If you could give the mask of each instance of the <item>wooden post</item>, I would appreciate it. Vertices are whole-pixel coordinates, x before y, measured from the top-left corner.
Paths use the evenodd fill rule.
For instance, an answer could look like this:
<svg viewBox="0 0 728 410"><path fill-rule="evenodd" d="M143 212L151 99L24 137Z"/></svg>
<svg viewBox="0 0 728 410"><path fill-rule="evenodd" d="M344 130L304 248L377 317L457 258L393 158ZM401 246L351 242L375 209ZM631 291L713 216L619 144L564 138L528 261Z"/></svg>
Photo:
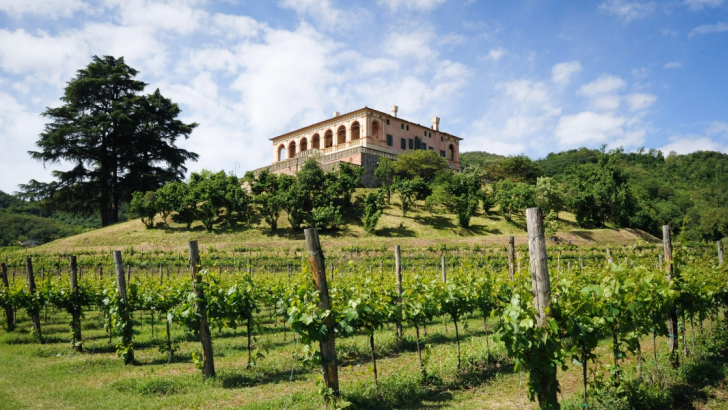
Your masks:
<svg viewBox="0 0 728 410"><path fill-rule="evenodd" d="M539 326L545 326L546 322L546 311L549 307L551 290L547 259L545 238L543 224L543 215L540 207L527 209L527 228L529 239L529 252L532 282L532 286L534 298L534 305L539 315L537 319Z"/></svg>
<svg viewBox="0 0 728 410"><path fill-rule="evenodd" d="M200 262L199 250L197 241L188 241L190 273L192 278L193 290L196 295L195 305L200 318L199 321L199 327L200 339L202 347L203 369L204 377L215 377L215 371L211 335L207 318L206 307L206 301L203 289L201 285L202 277L198 273Z"/></svg>
<svg viewBox="0 0 728 410"><path fill-rule="evenodd" d="M581 251L580 250L579 256L580 270L582 270L583 272L584 266L583 259L583 255Z"/></svg>
<svg viewBox="0 0 728 410"><path fill-rule="evenodd" d="M402 279L401 258L401 254L400 245L396 245L394 250L395 254L395 271L396 279L397 301L396 335L396 343L398 347L401 344L403 335L403 330L401 318L402 316Z"/></svg>
<svg viewBox="0 0 728 410"><path fill-rule="evenodd" d="M14 319L14 313L13 308L10 302L6 302L4 308L6 313L7 327L6 326L7 331L13 331L15 326ZM5 263L0 263L0 276L4 287L8 292L9 288L9 285L7 267Z"/></svg>
<svg viewBox="0 0 728 410"><path fill-rule="evenodd" d="M441 272L442 282L445 283L447 282L446 270L445 259L445 255L441 256Z"/></svg>
<svg viewBox="0 0 728 410"><path fill-rule="evenodd" d="M613 260L610 248L608 247L606 248L607 260L608 264L612 264L613 262Z"/></svg>
<svg viewBox="0 0 728 410"><path fill-rule="evenodd" d="M131 342L133 335L133 328L131 325L130 311L127 296L127 281L126 283L124 268L121 251L114 251L113 256L117 280L117 288L122 302L125 307L122 313L123 317L122 320L130 325L125 327L123 337ZM134 364L134 359L133 346L124 358L125 360L125 364Z"/></svg>
<svg viewBox="0 0 728 410"><path fill-rule="evenodd" d="M721 240L720 240L716 242L717 246L718 258L719 265L720 267L723 263L724 258L723 253L723 244Z"/></svg>
<svg viewBox="0 0 728 410"><path fill-rule="evenodd" d="M26 259L26 268L28 281L29 291L31 295L35 294L36 290L36 285L34 277L33 270L32 260L29 256ZM32 312L31 315L34 331L40 342L40 343L44 343L42 336L41 326L40 321L40 312Z"/></svg>
<svg viewBox="0 0 728 410"><path fill-rule="evenodd" d="M670 357L673 367L679 367L679 347L678 332L679 332L676 306L674 304L669 308L668 317L668 336ZM672 245L669 225L663 225L663 237L664 259L668 282L673 281L674 271L672 252Z"/></svg>
<svg viewBox="0 0 728 410"><path fill-rule="evenodd" d="M543 214L540 207L527 208L526 215L531 273L535 309L538 313L537 322L539 327L547 327L547 311L549 310L551 290L543 222ZM546 408L552 389L558 389L558 382L556 378L556 366L548 370L544 369L539 370L538 380L540 391L537 397L541 409Z"/></svg>
<svg viewBox="0 0 728 410"><path fill-rule="evenodd" d="M78 301L78 290L77 267L77 261L76 256L69 256L69 264L70 272L69 274L71 291L72 295L74 308L72 314L73 346L78 353L83 351L82 343L81 326L80 318L81 314L80 307Z"/></svg>
<svg viewBox="0 0 728 410"><path fill-rule="evenodd" d="M320 307L326 310L331 310L331 304L329 298L326 275L325 262L325 258L320 243L317 228L309 228L304 230L307 251L309 260L311 264L313 280L316 287L319 291L320 299ZM320 351L322 359L322 374L325 386L333 390L335 396L339 396L339 385L335 346L335 337L333 324L328 317L324 322L327 328L327 335L320 343Z"/></svg>
<svg viewBox="0 0 728 410"><path fill-rule="evenodd" d="M515 246L514 247L515 240L514 236L509 236L508 245L508 259L509 277L511 282L513 283L515 274L515 262L514 258Z"/></svg>
<svg viewBox="0 0 728 410"><path fill-rule="evenodd" d="M131 279L131 277L132 267L130 263L128 266L128 272L127 276L128 276L126 283L130 283Z"/></svg>

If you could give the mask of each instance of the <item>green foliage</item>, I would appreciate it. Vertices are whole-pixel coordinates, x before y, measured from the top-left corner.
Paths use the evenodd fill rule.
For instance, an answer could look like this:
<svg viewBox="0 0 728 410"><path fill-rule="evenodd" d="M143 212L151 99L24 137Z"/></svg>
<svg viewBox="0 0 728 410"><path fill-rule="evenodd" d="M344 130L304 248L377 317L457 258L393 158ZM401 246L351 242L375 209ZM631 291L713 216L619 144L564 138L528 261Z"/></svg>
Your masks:
<svg viewBox="0 0 728 410"><path fill-rule="evenodd" d="M384 206L384 191L380 189L375 192L371 192L366 195L364 201L365 206L363 219L364 221L364 228L366 232L373 233L379 219L382 214Z"/></svg>
<svg viewBox="0 0 728 410"><path fill-rule="evenodd" d="M154 227L154 219L158 211L157 198L156 192L150 191L145 192L134 192L130 205L130 210L138 216L139 216L148 230Z"/></svg>
<svg viewBox="0 0 728 410"><path fill-rule="evenodd" d="M486 194L482 190L482 182L480 177L477 173L469 172L462 172L452 176L446 184L446 190L449 195L449 202L451 210L458 215L458 223L461 228L468 228L470 225L470 219L474 214L477 209L479 201Z"/></svg>
<svg viewBox="0 0 728 410"><path fill-rule="evenodd" d="M487 165L483 168L487 179L491 181L509 180L515 182L522 182L530 184L534 184L539 176L543 173L539 165L528 157L524 155L510 156L502 159L496 163L491 165Z"/></svg>
<svg viewBox="0 0 728 410"><path fill-rule="evenodd" d="M407 179L399 177L395 178L393 185L393 190L398 193L400 200L400 205L402 212L403 217L418 200L425 200L430 195L432 191L429 185L425 180L418 176L412 179Z"/></svg>
<svg viewBox="0 0 728 410"><path fill-rule="evenodd" d="M21 186L25 198L41 200L52 209L84 214L99 212L102 226L118 222L121 203L129 203L134 192L154 191L166 182L182 180L186 170L184 163L189 160L195 161L199 155L177 147L175 143L180 138L188 138L197 123L185 124L177 119L181 111L178 106L162 96L158 90L149 95L140 95L147 84L134 79L138 72L126 64L123 58L94 56L90 64L77 72L76 77L70 80L65 88L61 106L47 109L43 114L49 121L36 144L39 150L29 152L33 158L47 164L66 162L72 165L68 171L54 170L55 181L48 183L32 180Z"/></svg>
<svg viewBox="0 0 728 410"><path fill-rule="evenodd" d="M419 178L427 182L433 181L438 173L448 167L447 160L431 150L416 150L408 151L399 155L393 165L395 174L401 178L407 178L412 179Z"/></svg>
<svg viewBox="0 0 728 410"><path fill-rule="evenodd" d="M6 246L17 245L21 242L31 239L36 240L43 243L80 233L82 232L81 228L68 225L60 221L53 219L30 215L16 214L12 214L0 211L0 246Z"/></svg>
<svg viewBox="0 0 728 410"><path fill-rule="evenodd" d="M546 158L536 161L543 171L543 176L552 177L562 174L565 169L572 165L576 165L588 163L597 163L600 152L601 151L584 148L574 149L557 153L549 153Z"/></svg>
<svg viewBox="0 0 728 410"><path fill-rule="evenodd" d="M512 214L515 212L520 212L534 205L535 188L532 186L522 182L513 182L509 180L502 180L493 184L493 197L498 204L502 213L508 221L512 221Z"/></svg>
<svg viewBox="0 0 728 410"><path fill-rule="evenodd" d="M391 204L391 197L392 185L394 181L395 172L394 167L394 161L389 159L385 157L381 157L375 170L374 175L377 180L385 191L387 198L387 204Z"/></svg>
<svg viewBox="0 0 728 410"><path fill-rule="evenodd" d="M547 213L552 211L556 213L557 220L559 212L563 211L565 207L565 195L561 186L551 178L547 177L538 177L535 189L535 204L543 209Z"/></svg>
<svg viewBox="0 0 728 410"><path fill-rule="evenodd" d="M486 165L490 165L495 164L504 158L506 158L502 156L497 154L493 154L482 151L471 151L467 152L462 152L460 155L460 161L463 168L471 167L480 168Z"/></svg>

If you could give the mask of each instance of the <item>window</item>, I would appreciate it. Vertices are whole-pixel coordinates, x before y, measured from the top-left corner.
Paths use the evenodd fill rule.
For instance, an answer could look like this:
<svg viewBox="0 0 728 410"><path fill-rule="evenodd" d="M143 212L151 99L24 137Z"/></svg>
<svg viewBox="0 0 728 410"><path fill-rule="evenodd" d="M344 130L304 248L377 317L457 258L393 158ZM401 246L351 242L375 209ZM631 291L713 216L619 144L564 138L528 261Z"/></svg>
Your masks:
<svg viewBox="0 0 728 410"><path fill-rule="evenodd" d="M427 145L426 143L422 143L422 148L423 150L427 150Z"/></svg>
<svg viewBox="0 0 728 410"><path fill-rule="evenodd" d="M406 140L405 138L401 138L401 142L400 146L402 150L406 150L407 148L406 144Z"/></svg>
<svg viewBox="0 0 728 410"><path fill-rule="evenodd" d="M429 133L429 137L431 138L432 137L432 133L430 131Z"/></svg>
<svg viewBox="0 0 728 410"><path fill-rule="evenodd" d="M386 121L387 125L390 125L390 121L388 118Z"/></svg>
<svg viewBox="0 0 728 410"><path fill-rule="evenodd" d="M431 146L430 145L429 150L433 150L434 152L434 148Z"/></svg>
<svg viewBox="0 0 728 410"><path fill-rule="evenodd" d="M444 140L444 139L441 135L441 142L445 141Z"/></svg>
<svg viewBox="0 0 728 410"><path fill-rule="evenodd" d="M406 130L409 131L409 125L406 125Z"/></svg>
<svg viewBox="0 0 728 410"><path fill-rule="evenodd" d="M410 150L414 149L414 144L413 139L408 139L408 147Z"/></svg>
<svg viewBox="0 0 728 410"><path fill-rule="evenodd" d="M446 154L444 150L440 150L440 155L441 157L445 157L446 155Z"/></svg>
<svg viewBox="0 0 728 410"><path fill-rule="evenodd" d="M393 144L393 136L389 134L388 133L386 137L387 139L387 144L388 146L392 146Z"/></svg>

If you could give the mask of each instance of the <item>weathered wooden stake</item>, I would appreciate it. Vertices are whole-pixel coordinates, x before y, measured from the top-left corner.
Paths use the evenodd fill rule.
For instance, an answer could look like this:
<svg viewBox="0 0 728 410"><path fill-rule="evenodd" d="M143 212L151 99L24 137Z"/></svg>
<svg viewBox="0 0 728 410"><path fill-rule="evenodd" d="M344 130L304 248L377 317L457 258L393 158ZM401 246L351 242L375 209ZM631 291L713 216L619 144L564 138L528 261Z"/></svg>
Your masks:
<svg viewBox="0 0 728 410"><path fill-rule="evenodd" d="M200 262L199 250L197 241L189 241L188 246L190 271L193 285L193 289L196 295L195 305L199 316L199 327L200 339L202 347L203 369L203 374L206 378L215 376L214 359L213 355L211 335L207 318L206 305L206 301L203 289L201 285L202 281L202 277L198 273Z"/></svg>
<svg viewBox="0 0 728 410"><path fill-rule="evenodd" d="M543 214L540 207L526 209L526 214L532 286L534 299L534 305L538 313L537 322L539 327L547 326L547 312L549 308L551 291L543 223ZM540 391L537 397L541 408L546 408L552 389L557 388L558 384L556 377L556 369L554 366L551 372L541 370L539 379Z"/></svg>
<svg viewBox="0 0 728 410"><path fill-rule="evenodd" d="M677 310L674 304L669 308L668 317L668 333L669 349L671 361L674 368L679 367L679 345L678 334L679 330L678 325ZM673 281L674 270L672 254L672 245L669 225L663 225L663 236L664 258L668 282Z"/></svg>
<svg viewBox="0 0 728 410"><path fill-rule="evenodd" d="M26 268L28 281L29 291L31 295L35 294L36 290L36 285L34 276L33 271L32 259L28 256L26 259ZM42 337L42 335L40 320L40 312L32 312L31 315L34 331L39 340L41 344L45 342Z"/></svg>
<svg viewBox="0 0 728 410"><path fill-rule="evenodd" d="M320 243L317 228L309 228L304 230L307 251L309 260L311 264L313 280L315 285L319 291L320 299L320 307L326 310L331 309L326 278L325 259ZM335 396L339 396L339 385L335 346L335 336L333 324L328 317L324 322L328 330L327 335L320 343L320 351L322 359L322 373L325 386L333 390Z"/></svg>
<svg viewBox="0 0 728 410"><path fill-rule="evenodd" d="M610 264L614 263L613 262L613 260L610 248L608 246L606 249L607 258L607 262Z"/></svg>
<svg viewBox="0 0 728 410"><path fill-rule="evenodd" d="M402 280L401 257L400 245L396 245L394 250L395 256L395 273L396 279L397 301L396 335L396 343L398 347L401 344L403 335L402 320L401 322L402 312Z"/></svg>
<svg viewBox="0 0 728 410"><path fill-rule="evenodd" d="M442 282L445 283L447 282L446 268L445 259L445 255L441 256L441 274Z"/></svg>
<svg viewBox="0 0 728 410"><path fill-rule="evenodd" d="M721 266L722 265L724 260L723 251L723 244L721 240L720 240L715 244L717 244L718 258L719 266Z"/></svg>
<svg viewBox="0 0 728 410"><path fill-rule="evenodd" d="M4 307L6 314L7 325L6 327L7 331L13 331L15 326L14 319L14 313L13 308L9 301L6 302ZM3 285L7 291L9 289L9 285L7 267L5 263L0 263L0 274Z"/></svg>
<svg viewBox="0 0 728 410"><path fill-rule="evenodd" d="M515 240L514 236L509 236L508 245L508 259L509 277L511 282L515 281L514 280L515 272L515 262L514 258L515 246L514 247Z"/></svg>
<svg viewBox="0 0 728 410"><path fill-rule="evenodd" d="M74 308L72 314L73 346L77 352L83 352L81 329L81 322L80 317L81 315L80 308ZM71 291L73 300L73 307L79 307L78 298L77 260L76 256L69 256L69 264L70 272L69 274Z"/></svg>
<svg viewBox="0 0 728 410"><path fill-rule="evenodd" d="M121 251L114 251L113 256L117 280L117 288L122 302L125 306L123 313L124 317L121 319L126 323L131 323L130 314L130 310L127 298L127 281L126 283L124 268ZM133 327L130 325L125 327L124 332L125 332L124 337L132 341L133 333ZM134 364L134 358L133 347L125 357L125 364Z"/></svg>

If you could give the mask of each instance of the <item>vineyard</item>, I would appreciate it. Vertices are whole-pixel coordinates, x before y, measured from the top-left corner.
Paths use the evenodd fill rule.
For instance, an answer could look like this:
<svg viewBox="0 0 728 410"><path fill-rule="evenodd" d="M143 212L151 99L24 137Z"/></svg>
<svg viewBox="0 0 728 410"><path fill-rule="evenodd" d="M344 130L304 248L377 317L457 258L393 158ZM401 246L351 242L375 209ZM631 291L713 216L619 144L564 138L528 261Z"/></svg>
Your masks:
<svg viewBox="0 0 728 410"><path fill-rule="evenodd" d="M319 408L327 403L333 408L442 408L460 403L458 408L559 408L682 408L678 400L693 400L709 407L726 406L720 395L703 393L686 399L670 387L670 380L706 361L725 362L725 309L728 302L728 271L715 244L636 245L614 248L560 245L548 248L549 300L534 304L534 280L528 245L476 246L413 248L359 248L354 245L324 250L319 262L302 241L300 248L274 250L242 246L223 251L203 245L187 252L122 250L113 256L107 252L42 253L16 252L3 254L3 284L0 301L5 308L0 346L2 362L31 355L33 363L51 361L62 368L66 382L84 390L83 403L74 402L73 392L21 404L21 396L29 391L6 374L0 398L9 406L175 408ZM231 393L248 389L256 394L242 399ZM101 381L84 383L89 374ZM478 391L494 395L488 401ZM123 368L139 369L118 375ZM331 378L339 366L335 386Z"/></svg>

